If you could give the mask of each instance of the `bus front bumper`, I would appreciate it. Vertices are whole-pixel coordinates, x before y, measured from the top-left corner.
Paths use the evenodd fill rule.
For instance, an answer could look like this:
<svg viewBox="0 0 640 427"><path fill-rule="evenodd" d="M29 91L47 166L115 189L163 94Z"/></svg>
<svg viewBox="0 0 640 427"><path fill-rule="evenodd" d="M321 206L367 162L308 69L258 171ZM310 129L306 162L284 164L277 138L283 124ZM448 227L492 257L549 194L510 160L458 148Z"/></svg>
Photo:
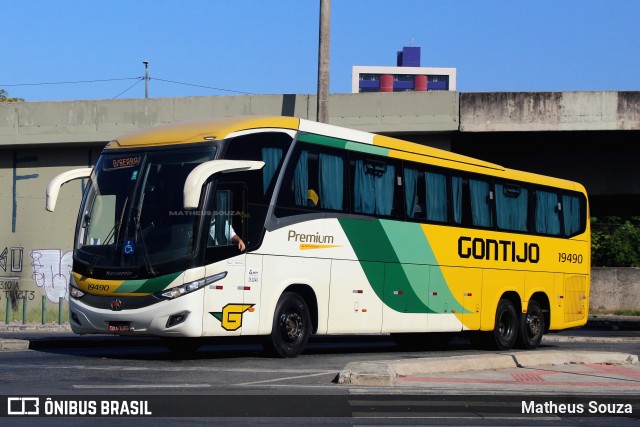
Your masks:
<svg viewBox="0 0 640 427"><path fill-rule="evenodd" d="M81 299L70 298L69 303L71 330L77 334L101 334L136 335L175 337L202 337L203 298L202 289L189 294L170 300L161 301L145 307L133 309L127 309L127 304L133 297L114 297L113 309L104 309L93 307L83 303Z"/></svg>

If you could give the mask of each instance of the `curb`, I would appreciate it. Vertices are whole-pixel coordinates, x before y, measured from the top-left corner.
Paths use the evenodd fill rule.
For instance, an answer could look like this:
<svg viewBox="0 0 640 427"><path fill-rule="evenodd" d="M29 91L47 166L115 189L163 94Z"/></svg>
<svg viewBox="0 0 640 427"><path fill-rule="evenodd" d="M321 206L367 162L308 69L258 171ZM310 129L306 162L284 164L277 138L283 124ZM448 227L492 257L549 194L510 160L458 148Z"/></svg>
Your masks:
<svg viewBox="0 0 640 427"><path fill-rule="evenodd" d="M47 324L43 325L39 324L18 324L0 325L0 332L10 332L8 333L17 332L68 332L72 334L71 326L67 323L65 324Z"/></svg>
<svg viewBox="0 0 640 427"><path fill-rule="evenodd" d="M576 343L613 344L617 343L632 344L640 343L640 337L612 337L590 336L558 335L550 334L543 336L542 343Z"/></svg>
<svg viewBox="0 0 640 427"><path fill-rule="evenodd" d="M2 339L0 342L0 351L8 351L25 350L29 350L30 343L28 340L16 339Z"/></svg>
<svg viewBox="0 0 640 427"><path fill-rule="evenodd" d="M639 364L638 356L627 353L578 351L551 351L540 352L526 352L455 356L406 360L395 360L371 362L350 362L338 375L338 384L351 385L391 387L395 385L398 377L426 375L440 373L452 373L481 370L493 370L526 367L533 367L572 364Z"/></svg>

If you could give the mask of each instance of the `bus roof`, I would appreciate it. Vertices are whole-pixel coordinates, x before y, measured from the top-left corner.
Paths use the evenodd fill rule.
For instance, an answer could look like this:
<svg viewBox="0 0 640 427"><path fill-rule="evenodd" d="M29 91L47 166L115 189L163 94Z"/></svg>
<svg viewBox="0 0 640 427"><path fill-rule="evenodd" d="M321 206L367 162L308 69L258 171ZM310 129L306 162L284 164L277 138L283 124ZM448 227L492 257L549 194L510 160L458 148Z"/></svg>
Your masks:
<svg viewBox="0 0 640 427"><path fill-rule="evenodd" d="M179 144L196 143L223 139L235 133L255 129L285 129L306 132L332 138L388 149L388 156L406 160L430 163L445 167L451 167L472 172L481 172L512 179L585 191L583 186L574 182L542 175L508 169L493 163L435 148L390 137L292 117L272 116L237 116L239 117L217 118L183 122L158 126L124 135L108 143L105 149L118 149L152 147Z"/></svg>
<svg viewBox="0 0 640 427"><path fill-rule="evenodd" d="M247 116L243 117L234 117L198 120L162 125L124 135L112 141L107 145L106 149L133 148L203 142L209 140L219 140L234 132L251 129L262 128L280 128L298 130L300 119L289 117L268 117Z"/></svg>

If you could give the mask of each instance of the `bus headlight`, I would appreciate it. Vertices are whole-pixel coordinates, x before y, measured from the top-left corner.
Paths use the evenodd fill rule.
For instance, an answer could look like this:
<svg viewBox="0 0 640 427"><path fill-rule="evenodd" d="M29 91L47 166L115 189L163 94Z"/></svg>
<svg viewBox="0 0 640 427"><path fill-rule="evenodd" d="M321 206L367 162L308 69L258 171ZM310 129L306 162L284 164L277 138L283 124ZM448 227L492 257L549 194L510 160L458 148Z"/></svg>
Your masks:
<svg viewBox="0 0 640 427"><path fill-rule="evenodd" d="M68 284L68 288L70 296L76 299L79 299L85 295L85 293L76 287L76 284L75 279L73 274L71 274L70 279Z"/></svg>
<svg viewBox="0 0 640 427"><path fill-rule="evenodd" d="M161 293L161 296L168 299L173 299L187 294L193 292L219 280L223 279L227 275L226 271L202 279L184 284L173 288L168 290Z"/></svg>
<svg viewBox="0 0 640 427"><path fill-rule="evenodd" d="M69 287L69 292L70 296L76 299L79 299L85 295L85 293L70 284Z"/></svg>

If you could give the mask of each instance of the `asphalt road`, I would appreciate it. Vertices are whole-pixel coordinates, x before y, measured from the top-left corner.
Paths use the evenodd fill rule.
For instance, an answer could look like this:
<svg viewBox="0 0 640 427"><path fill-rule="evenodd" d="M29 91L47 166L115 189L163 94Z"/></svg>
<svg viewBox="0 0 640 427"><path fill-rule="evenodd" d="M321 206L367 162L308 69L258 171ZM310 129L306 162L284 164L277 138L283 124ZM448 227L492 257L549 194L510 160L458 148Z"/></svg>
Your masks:
<svg viewBox="0 0 640 427"><path fill-rule="evenodd" d="M340 385L335 377L349 362L390 360L473 355L490 358L496 352L475 350L464 338L457 338L447 345L431 349L409 350L398 346L387 336L315 337L302 355L295 359L266 358L260 345L251 341L211 340L196 353L187 357L179 357L167 351L158 340L121 337L75 337L61 332L2 332L1 337L30 338L30 350L0 351L0 396L34 396L75 399L94 399L98 402L106 398L139 399L149 401L155 415L136 419L136 423L143 425L196 425L214 422L218 425L382 424L407 425L430 424L453 425L557 425L614 423L620 425L636 423L640 417L640 367L627 367L623 370L603 372L582 366L572 372L570 367L555 367L554 381L548 381L550 373L544 370L511 372L472 371L460 374L413 378L391 388ZM640 354L640 335L637 331L588 329L551 335L536 352L590 350ZM571 398L587 412L592 399L610 398L606 403L631 405L633 414L609 420L610 414L523 414L522 402L533 397L535 405L550 401L563 402ZM12 421L46 425L80 423L83 418L33 418L11 417ZM108 422L103 418L94 418L91 423L97 425ZM125 418L109 418L109 425L119 420L124 422ZM585 381L586 387L576 388L577 381Z"/></svg>

